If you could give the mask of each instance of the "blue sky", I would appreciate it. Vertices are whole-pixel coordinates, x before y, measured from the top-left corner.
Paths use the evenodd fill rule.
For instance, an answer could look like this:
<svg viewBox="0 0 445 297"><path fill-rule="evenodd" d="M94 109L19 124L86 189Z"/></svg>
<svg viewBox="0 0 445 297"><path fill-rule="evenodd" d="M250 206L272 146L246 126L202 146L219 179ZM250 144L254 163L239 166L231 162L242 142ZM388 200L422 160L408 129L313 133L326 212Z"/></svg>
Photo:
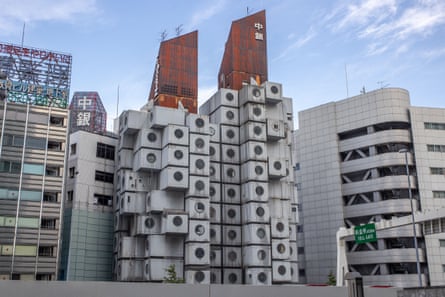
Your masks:
<svg viewBox="0 0 445 297"><path fill-rule="evenodd" d="M363 87L368 91L382 87L401 87L409 90L412 104L418 106L445 107L445 0L280 0L241 0L187 1L173 0L155 1L55 0L0 0L0 41L20 44L23 25L25 21L24 46L43 48L72 54L73 60L71 87L71 97L74 91L98 91L108 112L110 124L116 113L116 102L118 85L120 96L119 113L126 109L139 109L147 100L162 31L167 30L168 38L175 37L175 28L182 25L182 33L199 30L199 101L204 102L216 89L217 74L232 20L246 16L246 7L253 13L266 8L268 40L269 81L282 82L285 96L293 98L295 112L325 103L360 94ZM348 93L346 87L345 68L348 76Z"/></svg>

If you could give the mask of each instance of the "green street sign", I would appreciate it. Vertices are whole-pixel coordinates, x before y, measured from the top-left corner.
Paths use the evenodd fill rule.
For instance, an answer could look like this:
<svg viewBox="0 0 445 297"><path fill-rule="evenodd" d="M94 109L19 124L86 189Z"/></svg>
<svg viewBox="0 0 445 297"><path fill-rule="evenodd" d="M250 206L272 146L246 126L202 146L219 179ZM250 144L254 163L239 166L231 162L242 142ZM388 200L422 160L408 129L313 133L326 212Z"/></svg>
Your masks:
<svg viewBox="0 0 445 297"><path fill-rule="evenodd" d="M377 240L376 231L374 222L370 224L368 224L354 227L354 232L355 242L359 244L378 241Z"/></svg>

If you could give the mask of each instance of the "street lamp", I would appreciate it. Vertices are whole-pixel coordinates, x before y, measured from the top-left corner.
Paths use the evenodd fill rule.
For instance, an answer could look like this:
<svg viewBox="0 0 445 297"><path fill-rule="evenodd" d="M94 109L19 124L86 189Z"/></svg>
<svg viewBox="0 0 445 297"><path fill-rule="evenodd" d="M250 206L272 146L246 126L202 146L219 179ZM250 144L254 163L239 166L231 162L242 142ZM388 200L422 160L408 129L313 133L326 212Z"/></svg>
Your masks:
<svg viewBox="0 0 445 297"><path fill-rule="evenodd" d="M410 199L411 213L412 222L414 237L414 243L416 254L416 261L419 287L422 287L422 281L421 274L419 257L418 244L416 232L415 220L414 216L413 201L411 186L409 170L408 163L408 156L409 150L407 148L399 150L399 153L404 153L405 155L405 159L406 173L408 181L409 199Z"/></svg>

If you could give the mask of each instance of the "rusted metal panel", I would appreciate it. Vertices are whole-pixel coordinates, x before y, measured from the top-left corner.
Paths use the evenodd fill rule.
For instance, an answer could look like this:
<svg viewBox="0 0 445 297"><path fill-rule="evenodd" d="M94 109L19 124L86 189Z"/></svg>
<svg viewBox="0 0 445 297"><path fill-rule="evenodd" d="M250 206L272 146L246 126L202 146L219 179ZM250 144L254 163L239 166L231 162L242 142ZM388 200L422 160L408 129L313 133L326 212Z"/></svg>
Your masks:
<svg viewBox="0 0 445 297"><path fill-rule="evenodd" d="M268 77L267 60L267 44L265 11L264 10L233 22L226 45L218 77L218 84L219 88L229 88L238 90L242 88L243 82L249 82L252 77L260 83L267 81Z"/></svg>
<svg viewBox="0 0 445 297"><path fill-rule="evenodd" d="M198 89L197 76L198 63L197 58L197 31L196 31L165 41L161 43L153 77L149 100L154 100L155 104L168 107L177 108L179 100L189 108L190 112L196 113L197 109L197 93Z"/></svg>

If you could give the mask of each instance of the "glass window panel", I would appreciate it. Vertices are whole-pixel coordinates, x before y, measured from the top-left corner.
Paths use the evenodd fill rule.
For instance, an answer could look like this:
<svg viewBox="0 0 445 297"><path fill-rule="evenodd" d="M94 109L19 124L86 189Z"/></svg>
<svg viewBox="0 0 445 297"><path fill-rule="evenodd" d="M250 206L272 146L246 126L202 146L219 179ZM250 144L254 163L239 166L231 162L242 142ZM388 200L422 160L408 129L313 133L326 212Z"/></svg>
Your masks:
<svg viewBox="0 0 445 297"><path fill-rule="evenodd" d="M26 142L27 148L44 149L45 149L46 145L46 141L44 138L28 137Z"/></svg>
<svg viewBox="0 0 445 297"><path fill-rule="evenodd" d="M18 220L18 227L27 228L38 228L39 222L40 221L36 218L26 218L20 217Z"/></svg>
<svg viewBox="0 0 445 297"><path fill-rule="evenodd" d="M33 201L39 201L41 200L42 192L36 191L34 191L22 190L21 194L21 198L22 200Z"/></svg>
<svg viewBox="0 0 445 297"><path fill-rule="evenodd" d="M23 146L24 142L24 140L23 136L15 136L13 137L13 141L12 145L15 146Z"/></svg>
<svg viewBox="0 0 445 297"><path fill-rule="evenodd" d="M24 174L28 174L43 175L44 171L44 167L43 165L35 164L29 164L25 163L23 168L23 172Z"/></svg>
<svg viewBox="0 0 445 297"><path fill-rule="evenodd" d="M17 162L12 162L11 165L11 171L9 172L14 173L20 173L21 169L21 163Z"/></svg>
<svg viewBox="0 0 445 297"><path fill-rule="evenodd" d="M0 161L0 172L10 172L11 164L11 162L9 161Z"/></svg>
<svg viewBox="0 0 445 297"><path fill-rule="evenodd" d="M32 246L16 245L15 254L17 256L36 256L37 254L37 250L36 246Z"/></svg>

